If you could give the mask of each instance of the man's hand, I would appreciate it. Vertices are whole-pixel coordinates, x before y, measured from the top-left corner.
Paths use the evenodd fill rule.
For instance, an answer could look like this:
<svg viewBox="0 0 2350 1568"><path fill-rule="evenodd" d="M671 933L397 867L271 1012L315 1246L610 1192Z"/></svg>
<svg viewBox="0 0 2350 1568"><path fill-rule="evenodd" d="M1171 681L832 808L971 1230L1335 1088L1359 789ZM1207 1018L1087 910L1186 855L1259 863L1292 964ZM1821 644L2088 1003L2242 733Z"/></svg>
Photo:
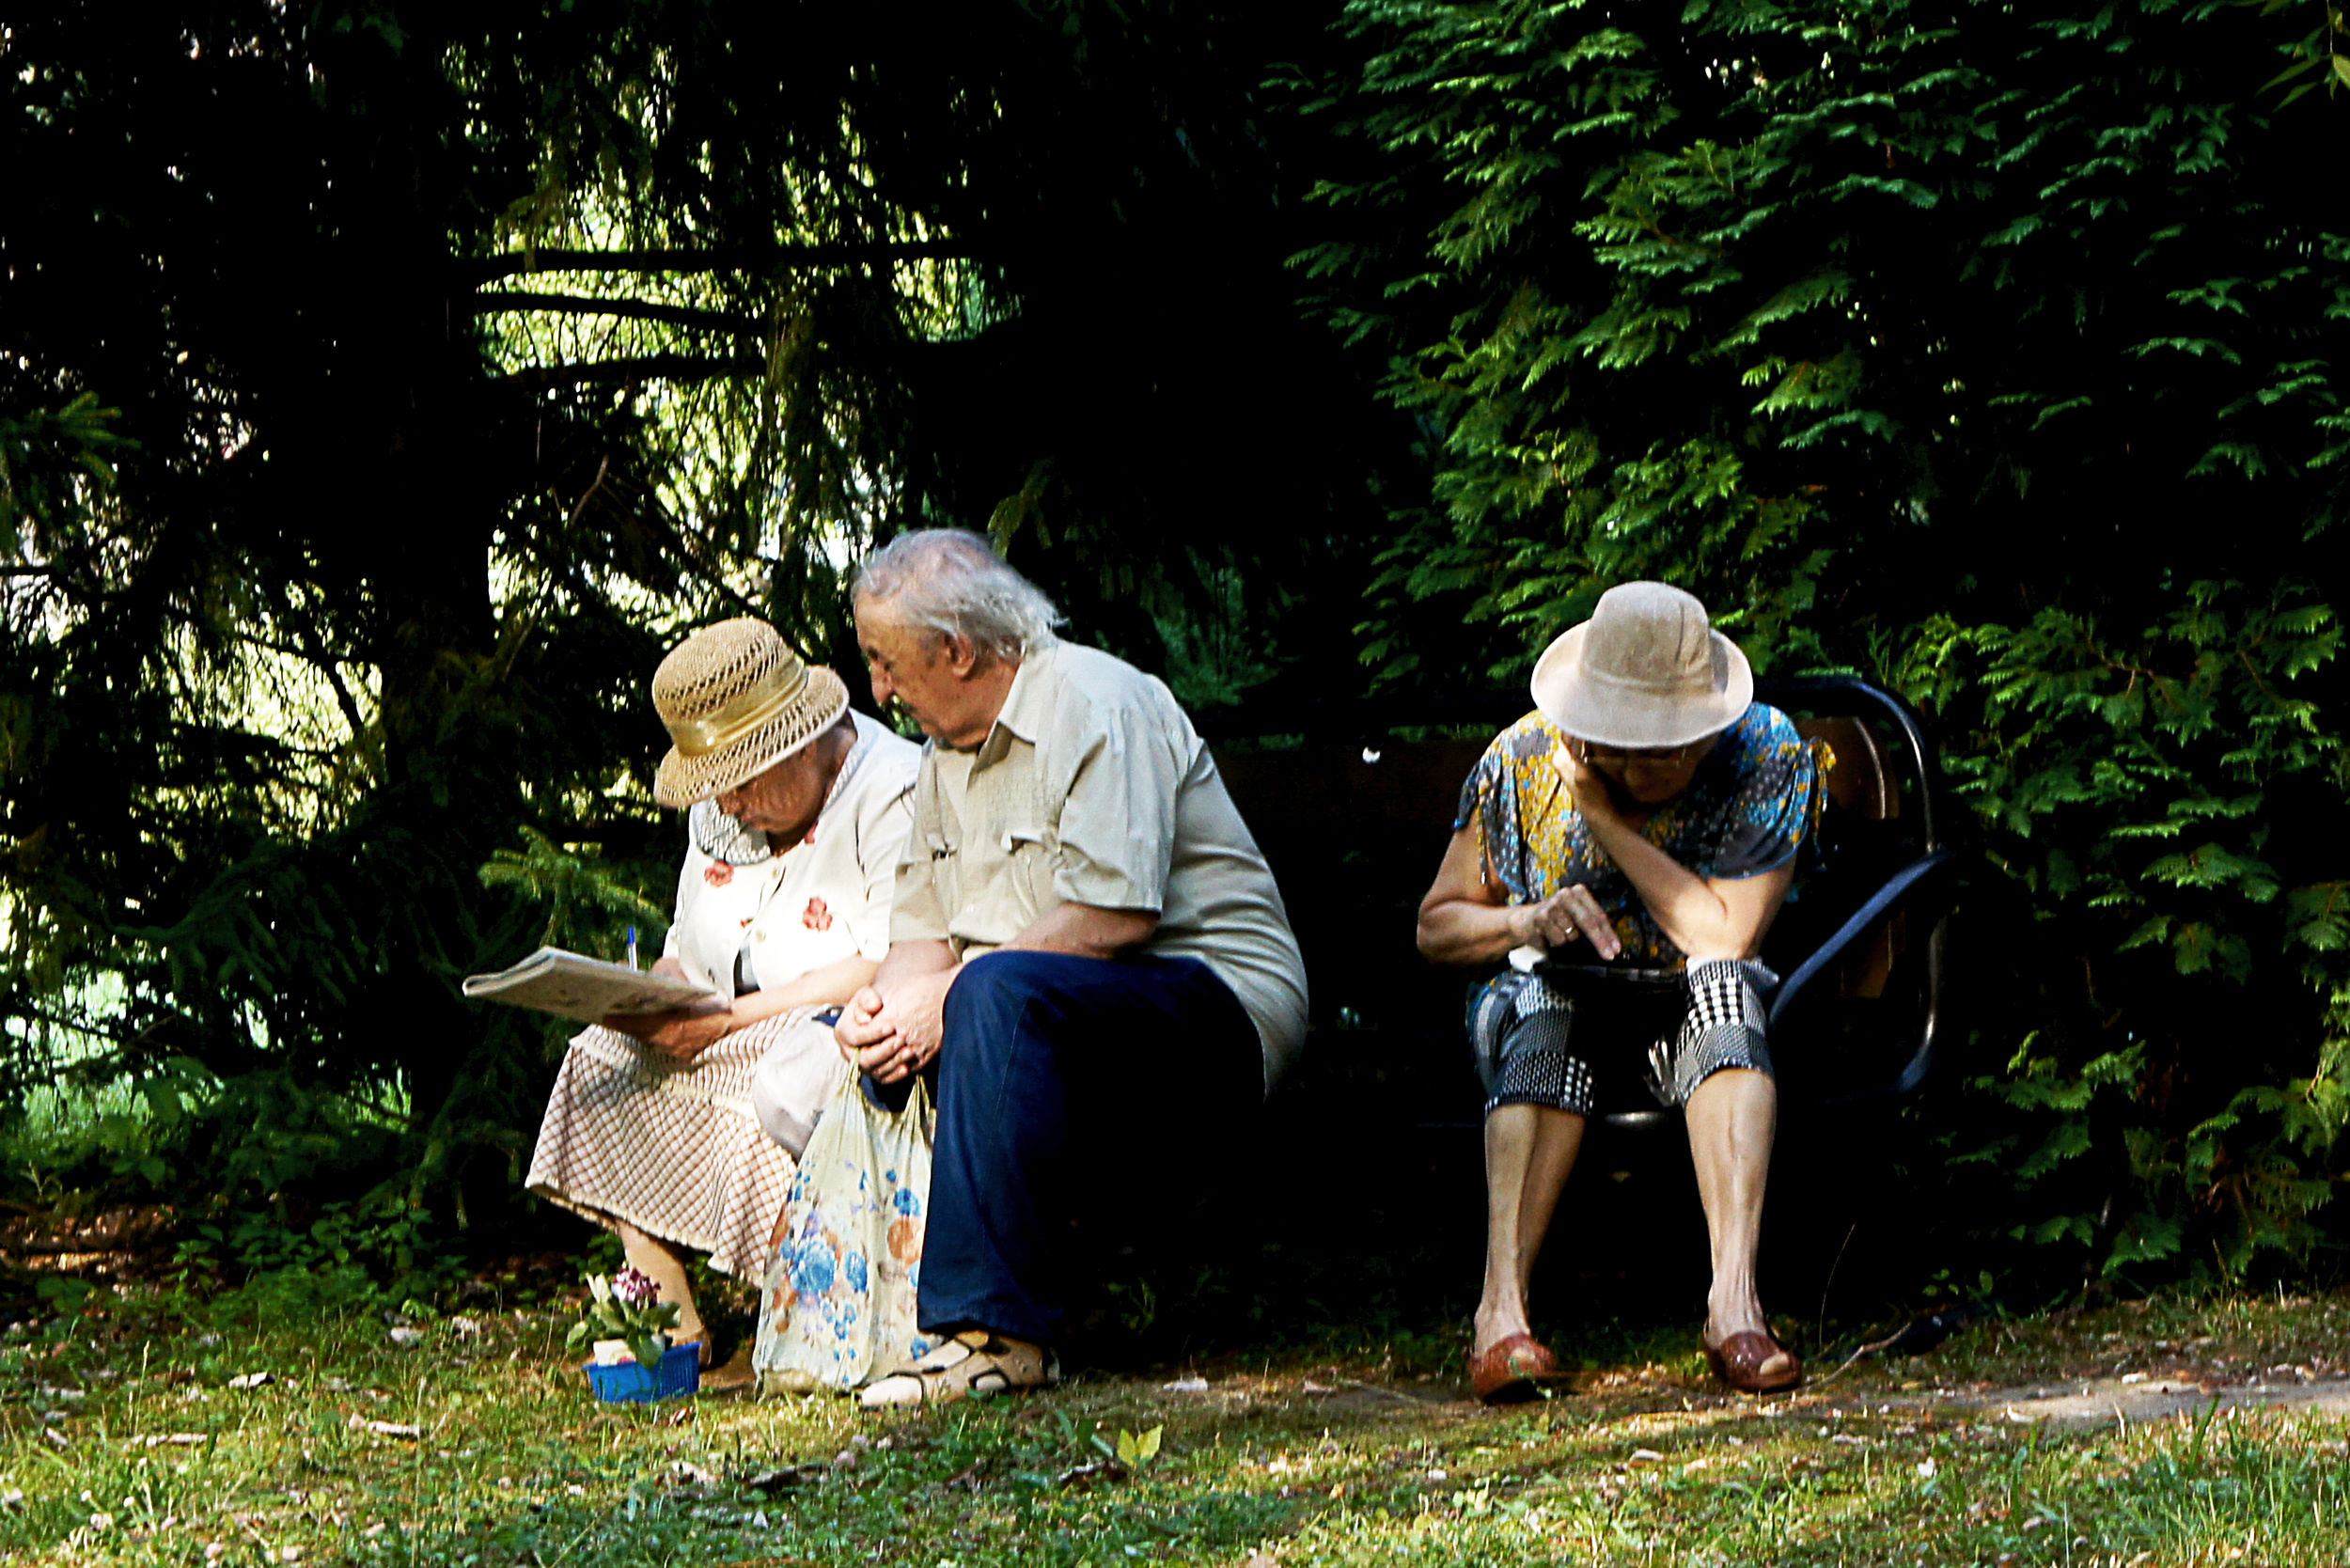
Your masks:
<svg viewBox="0 0 2350 1568"><path fill-rule="evenodd" d="M656 1053L681 1063L690 1062L735 1028L735 1022L730 1006L715 1000L692 1008L641 1014L615 1014L603 1019L603 1027L631 1037Z"/></svg>
<svg viewBox="0 0 2350 1568"><path fill-rule="evenodd" d="M937 1057L943 1039L943 1003L958 970L950 969L900 978L889 989L878 1011L857 1033L856 1048L846 1053L855 1067L884 1084L893 1083L925 1067ZM835 1032L846 1046L854 1042L843 1029L851 1017L846 1013ZM874 1029L886 1030L875 1038Z"/></svg>
<svg viewBox="0 0 2350 1568"><path fill-rule="evenodd" d="M870 983L858 989L845 1005L835 1026L836 1040L845 1059L855 1064L859 1051L895 1038L895 1022L883 1019L885 1006L883 995Z"/></svg>
<svg viewBox="0 0 2350 1568"><path fill-rule="evenodd" d="M1555 949L1579 939L1587 939L1601 961L1612 961L1622 950L1622 944L1607 917L1587 886L1574 884L1540 903L1512 906L1508 914L1514 945Z"/></svg>

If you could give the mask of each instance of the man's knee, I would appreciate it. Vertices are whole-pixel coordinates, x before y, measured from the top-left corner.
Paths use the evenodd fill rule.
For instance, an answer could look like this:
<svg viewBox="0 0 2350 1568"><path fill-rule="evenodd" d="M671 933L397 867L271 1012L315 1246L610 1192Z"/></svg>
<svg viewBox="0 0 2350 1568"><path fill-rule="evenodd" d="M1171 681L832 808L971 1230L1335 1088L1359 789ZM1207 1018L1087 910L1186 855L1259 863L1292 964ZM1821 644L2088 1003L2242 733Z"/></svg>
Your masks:
<svg viewBox="0 0 2350 1568"><path fill-rule="evenodd" d="M948 990L942 1015L944 1028L951 1039L974 1029L992 1036L1006 1031L1037 1001L1050 995L1062 984L1069 955L1022 950L989 952L964 964Z"/></svg>

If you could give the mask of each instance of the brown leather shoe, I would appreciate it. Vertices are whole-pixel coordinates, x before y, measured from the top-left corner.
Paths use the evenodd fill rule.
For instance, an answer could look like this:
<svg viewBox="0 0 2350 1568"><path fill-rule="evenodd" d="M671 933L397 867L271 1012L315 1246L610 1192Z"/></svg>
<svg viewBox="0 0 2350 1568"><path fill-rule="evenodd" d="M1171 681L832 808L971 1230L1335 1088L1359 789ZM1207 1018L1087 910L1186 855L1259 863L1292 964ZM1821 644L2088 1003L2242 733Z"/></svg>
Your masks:
<svg viewBox="0 0 2350 1568"><path fill-rule="evenodd" d="M1528 1334L1521 1333L1507 1338L1470 1356L1469 1368L1475 1397L1490 1406L1527 1402L1539 1397L1544 1389L1563 1383L1567 1376L1551 1351Z"/></svg>
<svg viewBox="0 0 2350 1568"><path fill-rule="evenodd" d="M1750 1394L1766 1394L1793 1388L1804 1380L1801 1361L1767 1332L1745 1331L1729 1336L1719 1346L1703 1345L1705 1357L1715 1376L1734 1391ZM1775 1359L1783 1357L1785 1365L1766 1375L1762 1369Z"/></svg>
<svg viewBox="0 0 2350 1568"><path fill-rule="evenodd" d="M747 1392L756 1381L752 1361L754 1345L748 1338L739 1342L728 1362L701 1372L698 1390L707 1395L726 1396Z"/></svg>

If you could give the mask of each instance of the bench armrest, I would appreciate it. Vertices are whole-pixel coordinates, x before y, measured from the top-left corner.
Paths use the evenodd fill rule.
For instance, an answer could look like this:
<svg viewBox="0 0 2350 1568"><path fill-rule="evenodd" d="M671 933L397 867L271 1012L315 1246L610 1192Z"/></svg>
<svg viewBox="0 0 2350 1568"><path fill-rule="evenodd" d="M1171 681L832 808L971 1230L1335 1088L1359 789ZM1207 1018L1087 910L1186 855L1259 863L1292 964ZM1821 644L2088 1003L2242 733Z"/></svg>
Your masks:
<svg viewBox="0 0 2350 1568"><path fill-rule="evenodd" d="M1768 1023L1775 1033L1786 1011L1814 979L1841 957L1845 950L1891 912L1897 903L1915 893L1922 896L1922 886L1950 866L1954 857L1949 850L1936 849L1905 866L1889 877L1855 913L1779 985L1771 1000Z"/></svg>
<svg viewBox="0 0 2350 1568"><path fill-rule="evenodd" d="M1905 901L1923 900L1935 893L1955 862L1950 851L1937 849L1909 864L1890 878L1816 952L1807 959L1773 996L1768 1022L1775 1037L1783 1015L1810 983L1875 925ZM1916 1089L1929 1070L1939 1035L1940 975L1938 934L1928 944L1926 1012L1915 1046L1891 1077L1852 1092L1836 1095L1825 1104L1844 1105L1904 1096Z"/></svg>

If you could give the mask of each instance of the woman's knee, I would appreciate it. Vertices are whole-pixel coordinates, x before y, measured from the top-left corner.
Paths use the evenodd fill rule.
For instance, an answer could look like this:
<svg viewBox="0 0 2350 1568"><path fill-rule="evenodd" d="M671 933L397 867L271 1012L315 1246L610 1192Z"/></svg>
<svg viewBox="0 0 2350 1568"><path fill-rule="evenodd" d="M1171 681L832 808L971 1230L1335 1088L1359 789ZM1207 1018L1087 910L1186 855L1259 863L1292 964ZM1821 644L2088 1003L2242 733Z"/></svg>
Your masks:
<svg viewBox="0 0 2350 1568"><path fill-rule="evenodd" d="M1484 1120L1490 1124L1497 1120L1512 1121L1545 1130L1563 1129L1582 1130L1589 1119L1586 1113L1562 1107L1547 1100L1520 1098L1502 1100L1487 1107Z"/></svg>
<svg viewBox="0 0 2350 1568"><path fill-rule="evenodd" d="M1766 1097L1776 1102L1776 1075L1766 1054L1758 1054L1759 1059L1713 1061L1687 1072L1677 1085L1681 1104L1684 1108L1695 1105L1701 1097L1709 1102L1749 1103Z"/></svg>
<svg viewBox="0 0 2350 1568"><path fill-rule="evenodd" d="M1723 1066L1713 1071L1693 1087L1683 1103L1694 1148L1712 1140L1724 1148L1734 1149L1752 1144L1766 1150L1773 1139L1777 1119L1777 1085L1769 1071L1745 1066Z"/></svg>

